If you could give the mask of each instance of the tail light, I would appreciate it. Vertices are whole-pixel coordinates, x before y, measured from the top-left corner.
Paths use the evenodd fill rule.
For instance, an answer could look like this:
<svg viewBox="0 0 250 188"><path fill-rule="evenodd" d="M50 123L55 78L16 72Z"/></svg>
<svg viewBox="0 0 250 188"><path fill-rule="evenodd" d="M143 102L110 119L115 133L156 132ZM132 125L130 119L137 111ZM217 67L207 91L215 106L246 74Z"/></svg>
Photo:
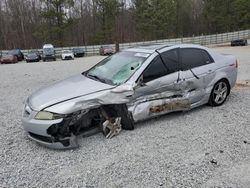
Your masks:
<svg viewBox="0 0 250 188"><path fill-rule="evenodd" d="M236 60L235 63L229 65L236 68L238 68L238 60Z"/></svg>

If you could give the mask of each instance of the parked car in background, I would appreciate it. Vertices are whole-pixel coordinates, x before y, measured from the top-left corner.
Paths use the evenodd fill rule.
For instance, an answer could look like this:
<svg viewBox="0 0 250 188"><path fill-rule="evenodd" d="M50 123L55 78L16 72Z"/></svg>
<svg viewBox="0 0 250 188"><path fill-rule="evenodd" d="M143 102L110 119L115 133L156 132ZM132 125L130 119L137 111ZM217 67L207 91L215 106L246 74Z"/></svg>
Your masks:
<svg viewBox="0 0 250 188"><path fill-rule="evenodd" d="M41 53L37 50L33 50L28 53L34 53L39 57L39 61L43 59L42 58Z"/></svg>
<svg viewBox="0 0 250 188"><path fill-rule="evenodd" d="M3 55L0 59L0 63L3 64L8 64L17 63L18 61L17 57L15 55L7 54L8 55Z"/></svg>
<svg viewBox="0 0 250 188"><path fill-rule="evenodd" d="M45 63L45 61L49 61L53 60L51 61L56 61L56 56L54 46L51 44L45 44L43 47L43 53L42 58Z"/></svg>
<svg viewBox="0 0 250 188"><path fill-rule="evenodd" d="M99 54L102 55L110 55L114 54L114 49L112 47L108 46L101 46L99 50Z"/></svg>
<svg viewBox="0 0 250 188"><path fill-rule="evenodd" d="M247 39L237 39L239 40L235 40L231 41L231 46L247 46L248 44L248 43Z"/></svg>
<svg viewBox="0 0 250 188"><path fill-rule="evenodd" d="M8 52L9 55L13 55L17 57L18 61L20 61L24 60L24 55L21 51L20 49L14 49Z"/></svg>
<svg viewBox="0 0 250 188"><path fill-rule="evenodd" d="M74 55L72 51L68 50L63 50L61 56L62 60L69 60L74 59Z"/></svg>
<svg viewBox="0 0 250 188"><path fill-rule="evenodd" d="M143 46L135 48L130 48L106 58L88 70L84 72L52 85L41 89L29 96L25 104L22 120L23 127L30 137L32 139L46 146L59 149L77 147L77 138L82 134L87 133L95 128L102 129L108 139L109 138L119 133L121 128L131 130L135 127L133 123L177 111L186 111L208 103L212 106L220 106L226 101L231 90L235 85L237 78L238 64L236 58L231 55L223 55L218 53L211 49L197 45L185 44L178 45L163 45Z"/></svg>
<svg viewBox="0 0 250 188"><path fill-rule="evenodd" d="M83 48L73 48L73 51L74 57L84 57L85 56L85 52Z"/></svg>
<svg viewBox="0 0 250 188"><path fill-rule="evenodd" d="M40 55L36 52L29 52L25 58L27 63L32 62L39 62L41 59Z"/></svg>

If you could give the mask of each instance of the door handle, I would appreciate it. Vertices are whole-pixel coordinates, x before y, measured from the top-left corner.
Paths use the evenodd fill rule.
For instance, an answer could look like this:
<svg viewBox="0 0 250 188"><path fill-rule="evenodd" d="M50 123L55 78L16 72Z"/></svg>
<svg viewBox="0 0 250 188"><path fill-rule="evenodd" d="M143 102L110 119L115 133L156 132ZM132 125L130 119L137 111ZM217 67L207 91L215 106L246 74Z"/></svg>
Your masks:
<svg viewBox="0 0 250 188"><path fill-rule="evenodd" d="M212 70L208 70L208 73L214 72Z"/></svg>

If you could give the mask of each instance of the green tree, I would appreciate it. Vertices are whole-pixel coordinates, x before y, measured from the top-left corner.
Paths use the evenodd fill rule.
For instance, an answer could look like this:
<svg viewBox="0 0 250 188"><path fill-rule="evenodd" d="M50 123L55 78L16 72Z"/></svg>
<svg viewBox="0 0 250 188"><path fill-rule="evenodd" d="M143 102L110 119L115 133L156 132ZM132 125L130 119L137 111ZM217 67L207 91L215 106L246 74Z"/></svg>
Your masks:
<svg viewBox="0 0 250 188"><path fill-rule="evenodd" d="M227 0L223 1L211 0L204 0L205 7L204 8L204 12L205 17L208 22L208 29L211 33L215 33L231 31L242 29L246 29L250 27L250 5L249 0Z"/></svg>
<svg viewBox="0 0 250 188"><path fill-rule="evenodd" d="M100 25L100 27L93 37L93 41L96 43L111 43L115 41L116 36L115 31L116 27L116 19L119 13L121 5L117 0L96 0L96 5L97 13L96 11L97 17L97 19Z"/></svg>
<svg viewBox="0 0 250 188"><path fill-rule="evenodd" d="M45 42L49 42L54 44L58 46L63 46L64 44L63 40L64 36L64 32L74 23L74 21L71 17L70 19L67 14L70 8L74 6L74 1L72 0L43 0L46 6L45 7L41 12L41 17L42 17L44 21L38 27L34 35L40 38Z"/></svg>

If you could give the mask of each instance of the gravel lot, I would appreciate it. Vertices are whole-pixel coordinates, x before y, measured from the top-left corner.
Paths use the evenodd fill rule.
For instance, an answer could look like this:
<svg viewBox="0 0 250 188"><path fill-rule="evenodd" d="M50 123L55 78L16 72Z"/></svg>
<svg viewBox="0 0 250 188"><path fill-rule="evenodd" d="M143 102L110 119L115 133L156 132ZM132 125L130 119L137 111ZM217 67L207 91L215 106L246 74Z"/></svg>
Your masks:
<svg viewBox="0 0 250 188"><path fill-rule="evenodd" d="M120 135L110 140L105 139L101 133L93 136L82 138L80 142L81 147L75 150L58 151L43 147L28 139L23 130L20 119L25 98L37 89L50 83L81 72L91 66L103 57L96 56L77 59L73 61L37 63L31 64L21 63L14 65L0 65L0 151L0 187L113 187L226 187L249 187L250 179L250 87L245 85L239 85L234 89L225 105L215 108L204 106L185 113L175 113L163 116L159 118L137 124L134 131L122 131ZM241 82L250 80L250 47L241 47L229 48L223 47L215 50L236 55L240 61L239 78Z"/></svg>

